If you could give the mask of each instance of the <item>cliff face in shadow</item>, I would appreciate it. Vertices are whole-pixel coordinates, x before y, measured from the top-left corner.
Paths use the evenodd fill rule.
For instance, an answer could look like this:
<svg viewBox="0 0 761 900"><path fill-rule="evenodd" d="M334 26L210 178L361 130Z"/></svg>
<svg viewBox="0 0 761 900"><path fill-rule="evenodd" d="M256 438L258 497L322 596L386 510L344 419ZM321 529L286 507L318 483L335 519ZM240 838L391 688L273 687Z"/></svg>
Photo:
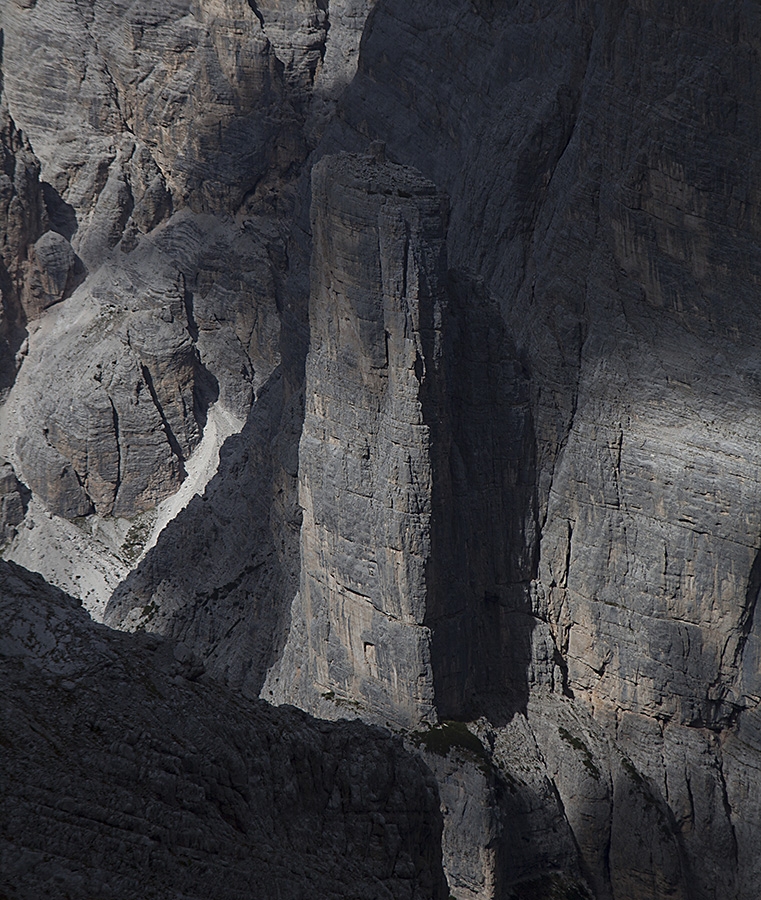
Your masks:
<svg viewBox="0 0 761 900"><path fill-rule="evenodd" d="M30 898L52 892L82 896L207 897L223 884L226 897L302 897L315 890L326 896L423 898L447 896L441 866L440 821L435 783L419 761L404 751L399 740L360 723L319 723L297 710L277 710L260 701L246 701L209 680L188 649L151 636L126 636L94 624L74 600L17 566L0 563L0 616L2 620L3 725L1 770L3 779L0 888L6 896Z"/></svg>
<svg viewBox="0 0 761 900"><path fill-rule="evenodd" d="M734 900L756 897L761 810L752 788L758 763L761 405L758 307L761 180L761 9L755 3L535 0L379 0L375 3L175 3L151 16L139 5L11 3L3 19L7 107L6 194L22 196L7 161L42 183L52 250L45 245L43 215L19 244L14 304L30 281L27 260L62 258L88 269L83 283L25 314L34 325L0 423L3 453L51 514L96 523L145 515L182 480L213 403L249 420L223 450L216 477L163 532L109 601L108 624L163 633L192 645L213 675L246 694L295 703L328 718L353 716L406 729L440 780L447 878L457 899L566 893L621 900L657 897ZM85 37L64 74L50 60L75 29ZM68 119L47 116L53 93Z"/></svg>

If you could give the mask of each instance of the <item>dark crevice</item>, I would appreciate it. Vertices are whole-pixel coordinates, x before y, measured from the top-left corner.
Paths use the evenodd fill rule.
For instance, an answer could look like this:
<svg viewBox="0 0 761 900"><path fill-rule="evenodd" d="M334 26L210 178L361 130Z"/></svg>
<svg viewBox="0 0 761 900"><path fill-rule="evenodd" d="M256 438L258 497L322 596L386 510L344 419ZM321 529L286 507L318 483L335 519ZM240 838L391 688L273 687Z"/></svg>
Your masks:
<svg viewBox="0 0 761 900"><path fill-rule="evenodd" d="M187 322L187 330L194 342L198 340L199 334L198 326L194 316L194 303L192 291L189 290L184 276L182 276L183 288L183 299Z"/></svg>
<svg viewBox="0 0 761 900"><path fill-rule="evenodd" d="M185 460L184 455L177 439L170 425L157 395L149 369L143 363L141 366L141 373L148 389L152 400L159 414L170 447L173 453L177 458L180 464L180 475L184 478L186 474L185 467Z"/></svg>
<svg viewBox="0 0 761 900"><path fill-rule="evenodd" d="M737 836L733 819L733 812L729 800L725 775L723 767L723 759L719 750L719 756L717 769L719 777L719 783L722 794L722 803L728 826L730 831L732 843L732 864L736 871L738 864L738 843Z"/></svg>
<svg viewBox="0 0 761 900"><path fill-rule="evenodd" d="M109 401L111 408L117 454L117 476L114 491L114 504L115 506L121 485L122 477L122 465L121 442L119 419L118 413L111 397L109 397Z"/></svg>
<svg viewBox="0 0 761 900"><path fill-rule="evenodd" d="M263 31L265 27L265 24L263 16L261 12L258 8L254 0L248 0L248 4L252 11L259 21Z"/></svg>
<svg viewBox="0 0 761 900"><path fill-rule="evenodd" d="M442 718L465 719L486 715L496 722L507 723L517 711L525 711L529 690L527 674L531 657L531 635L537 623L531 613L530 584L536 573L538 557L536 548L535 439L527 374L507 333L498 307L483 288L460 273L450 273L448 299L440 324L443 343L436 377L424 380L424 417L430 422L433 472L431 563L428 570L429 600L425 623L432 631L432 663L437 710ZM425 359L436 359L428 346L423 328Z"/></svg>
<svg viewBox="0 0 761 900"><path fill-rule="evenodd" d="M321 61L324 61L327 50L329 36L329 32L331 28L331 23L329 11L329 0L316 0L316 7L325 13L324 25L325 27L325 36L320 47L320 55Z"/></svg>
<svg viewBox="0 0 761 900"><path fill-rule="evenodd" d="M749 575L742 612L739 620L740 634L735 654L734 663L738 664L742 657L745 645L752 629L756 609L761 589L761 547L756 553Z"/></svg>
<svg viewBox="0 0 761 900"><path fill-rule="evenodd" d="M40 185L51 231L57 232L70 241L78 228L78 223L74 207L65 201L52 185L43 181Z"/></svg>
<svg viewBox="0 0 761 900"><path fill-rule="evenodd" d="M206 426L209 407L218 400L220 393L219 383L217 379L202 362L197 352L194 367L193 398L193 414L196 421L203 431Z"/></svg>

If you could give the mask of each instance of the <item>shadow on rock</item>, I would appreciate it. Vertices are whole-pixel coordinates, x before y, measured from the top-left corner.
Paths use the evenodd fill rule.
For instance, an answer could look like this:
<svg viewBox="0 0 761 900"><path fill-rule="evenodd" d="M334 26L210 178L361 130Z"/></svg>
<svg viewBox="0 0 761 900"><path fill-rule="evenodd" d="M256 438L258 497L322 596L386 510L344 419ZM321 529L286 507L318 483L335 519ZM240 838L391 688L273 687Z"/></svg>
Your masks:
<svg viewBox="0 0 761 900"><path fill-rule="evenodd" d="M482 287L453 272L450 276L441 379L428 402L436 407L431 417L434 464L431 587L426 623L432 630L432 659L437 705L441 718L471 718L486 714L505 722L517 711L526 711L533 627L529 587L536 570L535 443L530 405L529 378L510 340L498 308Z"/></svg>

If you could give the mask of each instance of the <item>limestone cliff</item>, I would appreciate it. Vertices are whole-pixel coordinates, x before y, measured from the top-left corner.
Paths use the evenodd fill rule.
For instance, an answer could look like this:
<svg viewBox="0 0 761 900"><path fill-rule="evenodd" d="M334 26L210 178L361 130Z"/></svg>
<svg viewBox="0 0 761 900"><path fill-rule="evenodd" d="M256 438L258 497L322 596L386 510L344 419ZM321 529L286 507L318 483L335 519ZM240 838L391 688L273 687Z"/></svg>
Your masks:
<svg viewBox="0 0 761 900"><path fill-rule="evenodd" d="M424 624L427 597L426 571L431 561L432 472L431 443L432 395L440 366L440 330L445 294L442 201L434 186L410 170L386 163L380 146L373 157L326 157L312 171L312 271L309 312L310 344L305 377L305 416L299 449L299 503L302 509L300 590L292 614L292 638L270 683L274 698L339 712L342 705L359 703L371 715L393 724L413 725L432 716L434 700L430 656L430 631Z"/></svg>
<svg viewBox="0 0 761 900"><path fill-rule="evenodd" d="M117 628L160 632L193 648L210 675L245 695L292 702L328 718L348 716L401 728L437 778L444 818L444 865L456 898L583 896L604 900L755 900L759 878L759 765L761 526L759 495L761 208L761 6L748 0L657 0L413 0L89 2L14 0L2 6L3 368L0 452L8 460L6 553L60 580L64 556L68 588L91 564L106 572L89 607ZM176 519L162 505L191 475L221 415L236 430Z"/></svg>

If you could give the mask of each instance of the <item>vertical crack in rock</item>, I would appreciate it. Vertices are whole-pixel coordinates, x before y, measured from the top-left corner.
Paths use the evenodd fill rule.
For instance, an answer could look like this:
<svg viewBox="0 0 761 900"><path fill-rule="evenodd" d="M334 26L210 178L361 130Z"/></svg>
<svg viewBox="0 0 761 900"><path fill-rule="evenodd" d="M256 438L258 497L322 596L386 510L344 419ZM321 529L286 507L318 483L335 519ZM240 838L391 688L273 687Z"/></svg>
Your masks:
<svg viewBox="0 0 761 900"><path fill-rule="evenodd" d="M733 811L729 799L726 776L724 770L724 763L722 751L719 749L717 755L717 763L716 767L721 795L722 808L725 815L729 830L729 834L731 841L732 864L736 869L738 862L738 855L739 849Z"/></svg>
<svg viewBox="0 0 761 900"><path fill-rule="evenodd" d="M741 614L739 620L739 637L734 660L735 666L739 663L746 643L752 628L761 588L761 547L756 554L750 571Z"/></svg>
<svg viewBox="0 0 761 900"><path fill-rule="evenodd" d="M503 724L526 705L535 631L544 625L533 615L529 589L537 568L536 442L531 414L529 379L496 305L483 286L462 273L452 272L448 281L448 303L443 309L440 377L426 387L434 460L432 551L429 572L430 593L425 619L433 634L432 650L437 709L442 718L470 719L487 714ZM551 681L555 655L533 666L538 676Z"/></svg>
<svg viewBox="0 0 761 900"><path fill-rule="evenodd" d="M160 417L169 446L180 464L181 478L185 478L185 458L179 443L169 423L161 403L156 392L151 374L148 368L145 364L141 364L140 368L142 376L148 389L153 403Z"/></svg>
<svg viewBox="0 0 761 900"><path fill-rule="evenodd" d="M122 456L121 439L118 413L112 398L109 395L109 402L111 407L112 413L114 433L117 456L117 468L116 479L113 491L113 504L116 504L121 483L122 477Z"/></svg>
<svg viewBox="0 0 761 900"><path fill-rule="evenodd" d="M249 6L256 17L259 21L262 30L264 30L265 26L264 18L256 3L252 0L247 0Z"/></svg>
<svg viewBox="0 0 761 900"><path fill-rule="evenodd" d="M187 322L187 329L190 336L194 342L198 342L199 332L198 325L195 318L193 293L188 287L185 275L181 273L180 277L183 301Z"/></svg>

